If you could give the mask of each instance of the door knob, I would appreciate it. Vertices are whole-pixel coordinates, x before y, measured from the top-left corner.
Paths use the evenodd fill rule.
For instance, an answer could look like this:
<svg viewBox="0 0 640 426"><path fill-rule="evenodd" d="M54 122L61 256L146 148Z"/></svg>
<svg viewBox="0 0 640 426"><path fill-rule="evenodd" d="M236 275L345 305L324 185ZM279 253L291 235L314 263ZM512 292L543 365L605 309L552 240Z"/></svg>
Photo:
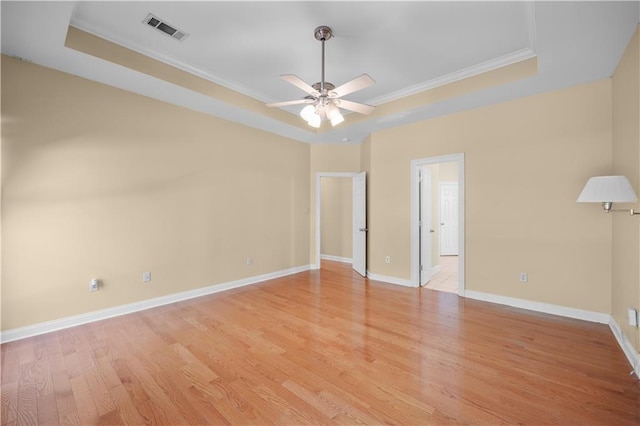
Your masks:
<svg viewBox="0 0 640 426"><path fill-rule="evenodd" d="M430 233L434 233L436 232L432 229L430 229Z"/></svg>
<svg viewBox="0 0 640 426"><path fill-rule="evenodd" d="M368 231L368 229L366 228L359 228L359 231L364 232Z"/></svg>

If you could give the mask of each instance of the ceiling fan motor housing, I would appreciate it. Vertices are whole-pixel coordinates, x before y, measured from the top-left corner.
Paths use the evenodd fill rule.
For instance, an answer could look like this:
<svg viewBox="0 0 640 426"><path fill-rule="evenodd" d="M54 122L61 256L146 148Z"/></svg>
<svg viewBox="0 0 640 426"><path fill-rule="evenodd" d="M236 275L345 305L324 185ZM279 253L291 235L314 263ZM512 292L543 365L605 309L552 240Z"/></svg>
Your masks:
<svg viewBox="0 0 640 426"><path fill-rule="evenodd" d="M335 85L329 82L324 82L324 88L326 91L330 91L334 89L335 89ZM322 82L317 82L312 85L312 87L320 93L322 94L321 91Z"/></svg>

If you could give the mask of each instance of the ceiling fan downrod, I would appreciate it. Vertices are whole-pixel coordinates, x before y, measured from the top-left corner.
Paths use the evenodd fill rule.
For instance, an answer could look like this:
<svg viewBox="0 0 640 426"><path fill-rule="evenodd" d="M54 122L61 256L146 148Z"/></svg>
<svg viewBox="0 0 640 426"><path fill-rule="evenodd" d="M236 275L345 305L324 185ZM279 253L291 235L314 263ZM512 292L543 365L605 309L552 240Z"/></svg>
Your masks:
<svg viewBox="0 0 640 426"><path fill-rule="evenodd" d="M325 41L330 39L332 36L332 31L330 27L326 26L319 26L314 30L314 35L317 40L321 41L322 45L321 75L320 90L320 96L327 96L325 89Z"/></svg>

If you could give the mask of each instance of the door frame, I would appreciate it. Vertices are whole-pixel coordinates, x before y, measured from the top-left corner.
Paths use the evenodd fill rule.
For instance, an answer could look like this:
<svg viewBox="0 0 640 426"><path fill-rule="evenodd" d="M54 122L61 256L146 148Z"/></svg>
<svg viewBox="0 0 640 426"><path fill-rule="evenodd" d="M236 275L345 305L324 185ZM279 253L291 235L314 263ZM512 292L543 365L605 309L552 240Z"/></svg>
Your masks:
<svg viewBox="0 0 640 426"><path fill-rule="evenodd" d="M315 243L316 251L315 261L313 269L320 269L321 263L321 186L321 178L324 177L351 178L352 184L354 177L358 175L358 172L316 172L316 204L315 213L316 217L315 230L316 239Z"/></svg>
<svg viewBox="0 0 640 426"><path fill-rule="evenodd" d="M457 162L458 168L458 246L459 251L458 258L458 296L464 296L465 282L465 250L464 243L465 239L464 218L465 218L464 207L465 202L464 195L465 182L464 178L465 174L464 165L464 153L455 154L411 160L411 180L410 184L411 188L411 280L412 286L419 287L420 248L419 233L419 187L418 183L419 175L419 170L422 166L448 162Z"/></svg>
<svg viewBox="0 0 640 426"><path fill-rule="evenodd" d="M433 192L432 175L430 169L426 166L422 166L418 168L418 182L419 220L422 224L419 228L419 254L420 258L418 271L420 287L425 286L431 279L433 274L432 267L433 239L432 231L433 223L432 206ZM426 192L428 186L428 198L426 202L429 208L425 208L426 212L422 210L425 206ZM428 176L428 185L425 185L425 177ZM427 248L423 243L428 240ZM425 212L429 220L425 220Z"/></svg>

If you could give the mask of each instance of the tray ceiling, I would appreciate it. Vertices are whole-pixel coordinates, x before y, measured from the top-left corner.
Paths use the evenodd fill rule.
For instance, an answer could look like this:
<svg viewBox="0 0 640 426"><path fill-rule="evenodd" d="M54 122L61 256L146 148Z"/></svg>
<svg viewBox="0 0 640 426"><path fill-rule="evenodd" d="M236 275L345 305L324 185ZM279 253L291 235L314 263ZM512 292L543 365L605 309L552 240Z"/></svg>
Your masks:
<svg viewBox="0 0 640 426"><path fill-rule="evenodd" d="M638 22L638 2L320 2L2 2L2 52L57 69L306 142L358 142L369 133L379 129L607 77L611 75ZM197 76L261 103L303 98L304 93L278 78L282 74L295 74L310 84L320 80L320 44L312 35L318 25L329 25L335 36L326 43L326 80L339 85L365 72L377 80L374 86L348 96L350 100L378 105L381 113L368 118L349 118L337 128L308 129L286 118L225 100L161 78L126 63L105 61L100 53L73 50L65 46L69 25L193 76ZM466 84L466 90L452 90L449 95L429 98L430 91L489 73L531 59L535 70L507 80L497 79L494 86ZM149 12L189 35L180 42L143 23ZM287 109L294 120L299 108Z"/></svg>

